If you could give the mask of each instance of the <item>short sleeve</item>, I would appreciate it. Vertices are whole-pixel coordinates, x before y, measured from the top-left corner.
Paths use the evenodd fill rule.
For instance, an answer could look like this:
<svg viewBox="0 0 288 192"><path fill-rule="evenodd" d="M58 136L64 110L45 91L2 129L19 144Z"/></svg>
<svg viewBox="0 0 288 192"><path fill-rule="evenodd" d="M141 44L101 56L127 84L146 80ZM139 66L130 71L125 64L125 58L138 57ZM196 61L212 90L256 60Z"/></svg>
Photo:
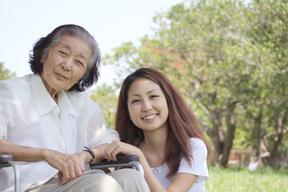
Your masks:
<svg viewBox="0 0 288 192"><path fill-rule="evenodd" d="M6 84L2 82L4 81L0 82L0 140L7 140L8 126L8 120L10 119L8 114L9 114L10 109L7 107L9 107L7 104L7 98L8 98L12 97L9 94L9 90L6 85Z"/></svg>
<svg viewBox="0 0 288 192"><path fill-rule="evenodd" d="M7 125L5 121L2 117L0 113L0 140L6 140L7 138Z"/></svg>
<svg viewBox="0 0 288 192"><path fill-rule="evenodd" d="M197 138L191 138L190 141L190 143L192 151L192 157L191 164L184 158L181 160L180 165L178 171L178 173L189 173L198 176L198 182L202 181L207 180L209 176L208 172L207 161L207 149L205 144L201 139Z"/></svg>
<svg viewBox="0 0 288 192"><path fill-rule="evenodd" d="M90 111L91 117L88 122L88 130L87 135L88 145L91 146L95 146L99 145L103 143L110 143L114 140L120 139L119 138L118 134L114 129L105 127L105 121L104 116L100 107L96 102L92 101L90 101Z"/></svg>

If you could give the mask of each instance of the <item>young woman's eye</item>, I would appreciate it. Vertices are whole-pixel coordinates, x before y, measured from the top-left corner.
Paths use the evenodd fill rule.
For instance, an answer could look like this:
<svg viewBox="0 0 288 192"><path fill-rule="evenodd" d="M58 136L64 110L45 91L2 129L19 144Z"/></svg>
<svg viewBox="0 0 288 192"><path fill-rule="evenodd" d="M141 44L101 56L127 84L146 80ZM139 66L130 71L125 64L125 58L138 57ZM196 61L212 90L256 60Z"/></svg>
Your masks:
<svg viewBox="0 0 288 192"><path fill-rule="evenodd" d="M135 99L130 102L131 104L139 102L141 100Z"/></svg>

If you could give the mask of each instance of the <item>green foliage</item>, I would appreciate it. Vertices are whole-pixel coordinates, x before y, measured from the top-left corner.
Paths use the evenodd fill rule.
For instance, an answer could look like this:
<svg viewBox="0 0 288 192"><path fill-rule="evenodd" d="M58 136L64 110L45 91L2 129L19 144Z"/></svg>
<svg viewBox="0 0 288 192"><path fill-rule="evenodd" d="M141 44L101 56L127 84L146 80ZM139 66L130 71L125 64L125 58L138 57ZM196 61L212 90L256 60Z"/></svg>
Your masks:
<svg viewBox="0 0 288 192"><path fill-rule="evenodd" d="M105 84L98 87L91 93L90 98L95 101L99 104L104 114L106 122L106 126L112 128L114 128L115 114L117 105L117 101L116 88L112 87L114 86L109 86Z"/></svg>
<svg viewBox="0 0 288 192"><path fill-rule="evenodd" d="M251 25L251 29L250 34L253 40L261 47L263 52L261 60L261 64L266 67L265 74L260 93L261 102L264 107L262 107L263 119L261 133L263 135L267 138L268 148L272 153L272 157L281 151L287 151L287 146L284 145L287 141L288 124L287 120L288 108L288 102L287 98L288 90L286 84L287 80L288 54L288 39L287 34L288 28L287 23L288 25L288 2L284 0L275 1L267 0L253 1L252 8L253 11L249 18Z"/></svg>
<svg viewBox="0 0 288 192"><path fill-rule="evenodd" d="M6 70L3 64L4 63L0 63L0 80L5 80L15 76L15 73L10 72L7 68Z"/></svg>
<svg viewBox="0 0 288 192"><path fill-rule="evenodd" d="M239 148L249 146L259 152L260 144L264 139L268 149L274 157L280 151L287 151L283 143L287 142L288 122L287 76L288 62L288 2L284 0L275 1L269 0L260 0L247 2L239 0L230 1L220 0L202 0L198 1L188 1L175 5L168 11L155 16L154 21L158 24L153 37L144 36L138 46L130 42L116 48L113 54L109 55L109 62L121 69L121 73L141 67L152 67L161 70L183 94L187 101L198 115L205 129L212 140L217 154L221 155L223 166L227 163L229 152L232 146Z"/></svg>

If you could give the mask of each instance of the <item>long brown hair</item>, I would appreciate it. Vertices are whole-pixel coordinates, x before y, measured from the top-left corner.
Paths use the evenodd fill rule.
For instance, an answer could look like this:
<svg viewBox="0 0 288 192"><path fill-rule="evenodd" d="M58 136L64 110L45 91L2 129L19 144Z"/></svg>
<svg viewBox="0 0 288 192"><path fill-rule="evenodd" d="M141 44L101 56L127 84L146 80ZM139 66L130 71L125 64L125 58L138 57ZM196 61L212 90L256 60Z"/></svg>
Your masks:
<svg viewBox="0 0 288 192"><path fill-rule="evenodd" d="M121 141L137 146L144 140L143 131L134 125L130 118L127 101L128 99L128 92L131 84L138 79L148 79L159 85L164 94L167 101L169 113L167 121L168 132L167 143L165 150L165 161L169 167L169 171L167 177L173 176L177 171L179 167L181 159L184 157L189 161L192 149L188 143L190 138L193 137L204 139L204 135L200 128L195 116L189 108L179 93L168 79L163 74L156 70L151 68L140 68L128 76L127 76L122 85L119 96L115 123L116 129L119 133Z"/></svg>

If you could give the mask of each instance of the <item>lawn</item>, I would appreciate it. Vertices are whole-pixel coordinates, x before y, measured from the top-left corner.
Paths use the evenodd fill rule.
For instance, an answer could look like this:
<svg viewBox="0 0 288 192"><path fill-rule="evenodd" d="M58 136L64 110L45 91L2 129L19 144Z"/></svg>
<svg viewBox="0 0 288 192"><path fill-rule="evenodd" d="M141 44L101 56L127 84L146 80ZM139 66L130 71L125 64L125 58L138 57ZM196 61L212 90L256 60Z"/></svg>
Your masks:
<svg viewBox="0 0 288 192"><path fill-rule="evenodd" d="M206 191L209 192L288 192L288 169L277 170L273 170L268 168L263 168L254 172L251 172L246 169L240 169L234 168L226 169L222 169L218 167L209 167L209 171L210 177L206 184Z"/></svg>

